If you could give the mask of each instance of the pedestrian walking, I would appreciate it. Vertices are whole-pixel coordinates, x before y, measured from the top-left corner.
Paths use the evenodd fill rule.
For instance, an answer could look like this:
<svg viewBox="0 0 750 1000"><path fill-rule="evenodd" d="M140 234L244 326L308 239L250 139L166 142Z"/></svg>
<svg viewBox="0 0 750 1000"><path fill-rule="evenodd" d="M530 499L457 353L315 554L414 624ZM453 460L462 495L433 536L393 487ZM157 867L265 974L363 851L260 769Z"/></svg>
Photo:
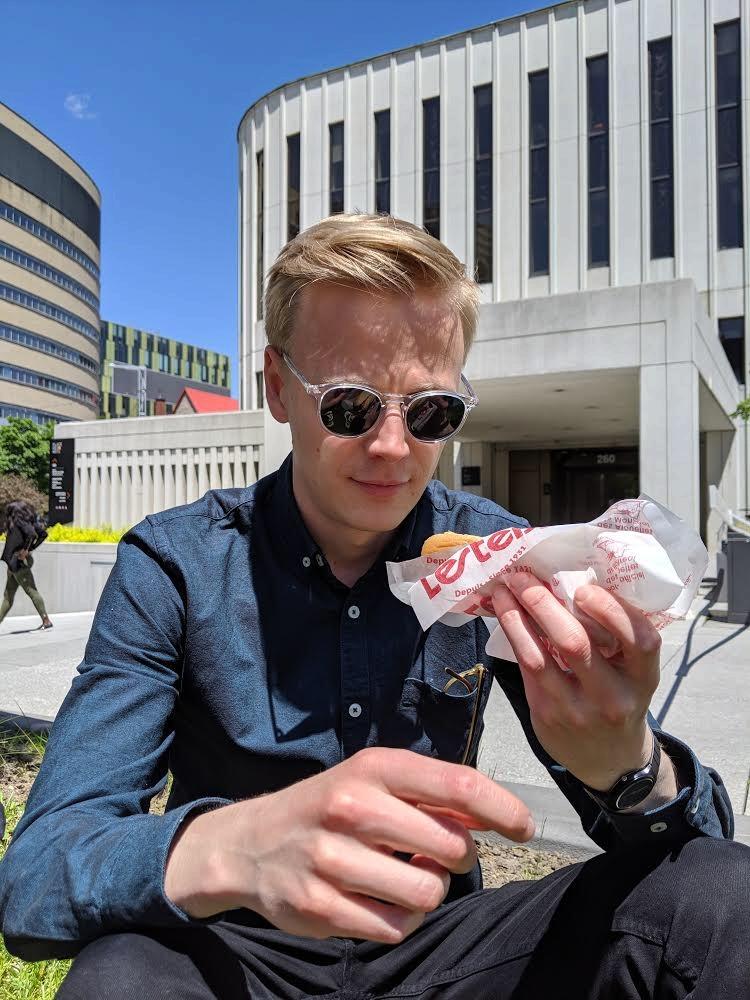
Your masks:
<svg viewBox="0 0 750 1000"><path fill-rule="evenodd" d="M6 539L1 558L7 565L7 581L0 609L0 623L4 619L13 603L19 585L26 592L42 619L39 629L48 629L53 627L46 611L44 601L36 586L32 571L33 561L31 551L39 546L47 536L43 520L37 513L31 504L21 500L9 503L6 508Z"/></svg>

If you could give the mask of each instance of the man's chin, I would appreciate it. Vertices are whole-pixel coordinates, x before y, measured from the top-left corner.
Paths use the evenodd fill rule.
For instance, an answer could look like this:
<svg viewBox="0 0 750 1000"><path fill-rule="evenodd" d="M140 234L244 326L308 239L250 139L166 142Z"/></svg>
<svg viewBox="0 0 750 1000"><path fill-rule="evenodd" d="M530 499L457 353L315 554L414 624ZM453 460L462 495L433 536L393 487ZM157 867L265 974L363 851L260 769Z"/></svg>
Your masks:
<svg viewBox="0 0 750 1000"><path fill-rule="evenodd" d="M382 495L376 496L356 490L358 500L342 512L345 519L351 524L361 530L383 532L391 531L398 527L416 504L416 500L411 493L404 492L400 495L386 496Z"/></svg>

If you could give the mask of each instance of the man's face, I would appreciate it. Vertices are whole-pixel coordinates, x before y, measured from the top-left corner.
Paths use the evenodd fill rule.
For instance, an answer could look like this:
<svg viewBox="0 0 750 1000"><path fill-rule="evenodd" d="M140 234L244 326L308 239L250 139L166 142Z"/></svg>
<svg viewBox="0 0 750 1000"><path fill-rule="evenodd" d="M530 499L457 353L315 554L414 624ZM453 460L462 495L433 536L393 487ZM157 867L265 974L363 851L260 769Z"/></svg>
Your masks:
<svg viewBox="0 0 750 1000"><path fill-rule="evenodd" d="M305 289L288 353L309 383L356 382L382 391L407 395L424 389L459 390L463 355L463 335L459 317L444 297L427 289L410 296L375 296L360 290L323 284ZM389 403L373 428L359 438L338 438L324 431L318 415L317 401L282 364L283 384L280 399L292 430L295 494L303 512L312 511L330 525L372 533L391 532L414 507L435 470L443 445L418 442L406 430L398 403Z"/></svg>

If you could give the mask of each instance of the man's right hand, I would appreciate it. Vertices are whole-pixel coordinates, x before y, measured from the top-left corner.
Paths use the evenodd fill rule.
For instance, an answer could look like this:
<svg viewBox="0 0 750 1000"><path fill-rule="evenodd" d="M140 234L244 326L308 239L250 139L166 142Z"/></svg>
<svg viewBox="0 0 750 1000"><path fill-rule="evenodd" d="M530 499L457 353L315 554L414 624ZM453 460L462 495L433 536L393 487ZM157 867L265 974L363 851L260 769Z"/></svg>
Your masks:
<svg viewBox="0 0 750 1000"><path fill-rule="evenodd" d="M165 891L169 899L193 917L201 918L245 906L286 932L312 938L343 936L396 944L420 925L426 913L437 908L447 894L451 873L469 873L476 861L476 849L469 829L492 829L517 842L528 841L535 832L529 811L521 801L487 777L469 767L447 763L405 750L369 747L336 766L275 793L229 805L194 817L181 828L172 846L165 873ZM410 861L399 860L393 852L413 854Z"/></svg>

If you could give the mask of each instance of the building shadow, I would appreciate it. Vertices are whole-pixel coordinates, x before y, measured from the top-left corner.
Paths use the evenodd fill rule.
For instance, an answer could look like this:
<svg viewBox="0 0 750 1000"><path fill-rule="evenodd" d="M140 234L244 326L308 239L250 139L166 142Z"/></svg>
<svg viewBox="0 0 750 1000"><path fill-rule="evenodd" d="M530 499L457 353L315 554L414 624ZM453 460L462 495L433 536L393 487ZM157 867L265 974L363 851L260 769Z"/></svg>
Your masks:
<svg viewBox="0 0 750 1000"><path fill-rule="evenodd" d="M681 662L669 692L656 718L661 727L673 703L683 681L695 664L711 653L734 639L748 628L748 623L742 624L732 633L701 652L691 659L691 650L694 633L701 620L709 618L709 611L721 592L724 570L720 569L718 573L716 582L706 596L706 604L696 616L689 630Z"/></svg>

